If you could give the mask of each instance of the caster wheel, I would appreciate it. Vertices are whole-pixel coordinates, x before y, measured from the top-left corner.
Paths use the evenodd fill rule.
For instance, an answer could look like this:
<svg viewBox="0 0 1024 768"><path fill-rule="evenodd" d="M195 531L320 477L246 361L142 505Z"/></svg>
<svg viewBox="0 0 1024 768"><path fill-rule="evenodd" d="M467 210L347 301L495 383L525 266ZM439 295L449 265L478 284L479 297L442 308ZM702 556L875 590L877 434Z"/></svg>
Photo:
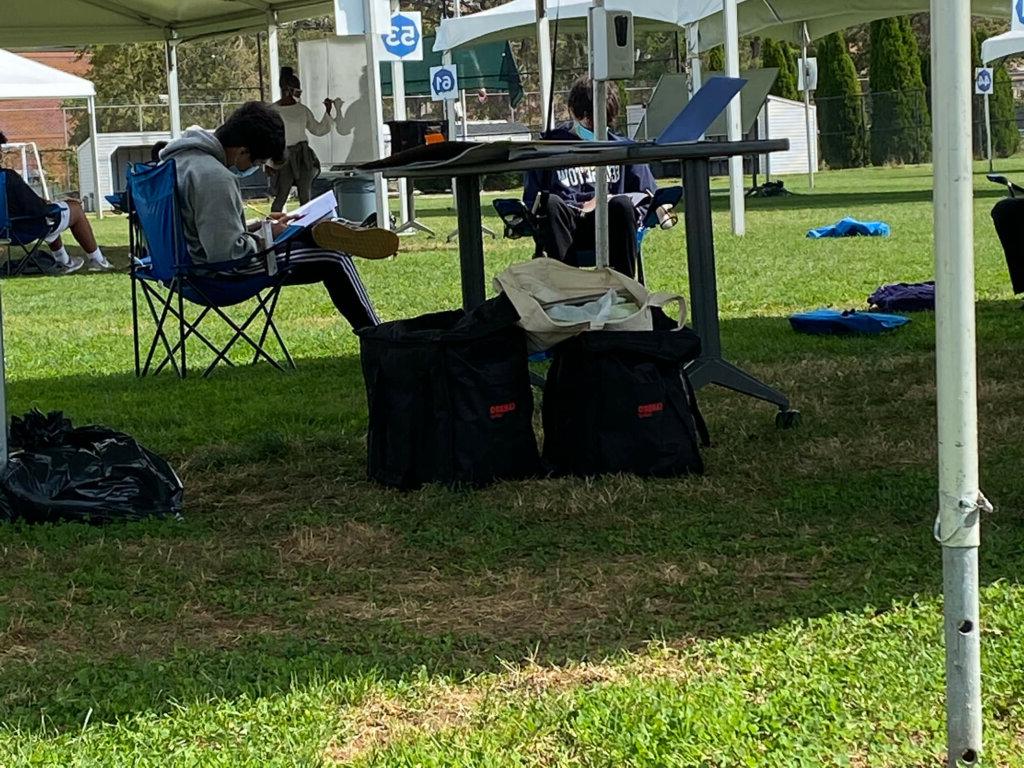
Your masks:
<svg viewBox="0 0 1024 768"><path fill-rule="evenodd" d="M799 426L801 419L801 415L799 411L793 410L783 410L778 413L776 417L776 428L784 430L793 429Z"/></svg>

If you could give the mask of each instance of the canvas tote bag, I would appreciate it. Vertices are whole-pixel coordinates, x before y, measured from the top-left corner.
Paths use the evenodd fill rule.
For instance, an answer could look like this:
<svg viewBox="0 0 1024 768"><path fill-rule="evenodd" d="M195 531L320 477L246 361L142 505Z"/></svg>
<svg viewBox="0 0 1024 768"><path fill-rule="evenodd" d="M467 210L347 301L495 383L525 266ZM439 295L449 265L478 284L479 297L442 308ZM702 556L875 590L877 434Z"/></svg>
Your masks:
<svg viewBox="0 0 1024 768"><path fill-rule="evenodd" d="M570 266L549 258L538 258L509 267L494 279L495 288L507 296L519 314L519 325L527 332L529 351L534 352L546 350L560 342L587 331L611 330L618 331L653 331L652 308L674 303L679 304L679 325L683 326L686 316L685 298L678 294L650 291L640 283L610 268L586 270ZM592 322L573 322L556 320L549 315L546 309L558 304L583 302L598 299L610 290L615 290L629 297L640 309L626 318Z"/></svg>

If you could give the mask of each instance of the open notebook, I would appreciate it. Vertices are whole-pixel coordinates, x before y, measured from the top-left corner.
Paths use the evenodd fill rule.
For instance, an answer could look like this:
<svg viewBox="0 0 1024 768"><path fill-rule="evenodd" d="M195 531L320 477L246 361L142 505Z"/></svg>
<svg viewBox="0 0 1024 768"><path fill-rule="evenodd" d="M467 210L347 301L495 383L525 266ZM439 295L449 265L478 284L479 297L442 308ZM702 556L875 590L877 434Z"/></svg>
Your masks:
<svg viewBox="0 0 1024 768"><path fill-rule="evenodd" d="M291 238L298 232L326 218L335 218L338 204L333 190L329 190L296 209L289 214L294 217L286 229L275 239L274 243L279 244Z"/></svg>

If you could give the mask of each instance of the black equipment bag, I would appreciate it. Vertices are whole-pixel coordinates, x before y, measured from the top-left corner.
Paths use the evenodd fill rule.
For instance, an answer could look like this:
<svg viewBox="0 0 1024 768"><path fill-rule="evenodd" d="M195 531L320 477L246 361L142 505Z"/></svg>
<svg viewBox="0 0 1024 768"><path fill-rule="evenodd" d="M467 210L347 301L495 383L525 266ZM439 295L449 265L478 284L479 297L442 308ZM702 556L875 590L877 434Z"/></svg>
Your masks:
<svg viewBox="0 0 1024 768"><path fill-rule="evenodd" d="M362 365L369 407L368 477L385 485L411 490L429 483L481 486L497 480L520 479L538 474L540 462L532 421L533 407L525 333L516 324L518 316L510 302L502 295L466 315L462 310L437 313L360 330Z"/></svg>
<svg viewBox="0 0 1024 768"><path fill-rule="evenodd" d="M554 360L547 377L542 408L544 432L544 460L555 473L588 476L621 472L644 476L667 477L704 472L698 441L708 444L707 431L683 366L700 355L700 339L692 330L685 329L644 332L589 331L554 347Z"/></svg>

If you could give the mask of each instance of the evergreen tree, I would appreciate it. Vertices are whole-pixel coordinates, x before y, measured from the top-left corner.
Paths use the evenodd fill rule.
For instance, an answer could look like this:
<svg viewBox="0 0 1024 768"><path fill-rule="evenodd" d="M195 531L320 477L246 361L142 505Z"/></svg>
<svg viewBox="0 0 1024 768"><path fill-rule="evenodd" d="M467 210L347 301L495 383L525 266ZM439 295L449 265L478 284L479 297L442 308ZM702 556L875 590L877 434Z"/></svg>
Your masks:
<svg viewBox="0 0 1024 768"><path fill-rule="evenodd" d="M906 58L909 69L910 78L907 90L916 129L912 137L908 137L911 161L917 163L930 161L931 130L928 94L922 71L922 55L917 35L914 30L910 15L899 18Z"/></svg>
<svg viewBox="0 0 1024 768"><path fill-rule="evenodd" d="M868 160L867 133L860 84L843 33L832 33L817 44L818 73L818 88L815 95L819 124L822 159L829 168L861 167Z"/></svg>
<svg viewBox="0 0 1024 768"><path fill-rule="evenodd" d="M928 116L920 112L924 97L919 56L913 50L913 67L904 34L904 27L898 19L890 18L871 23L870 77L871 101L871 162L878 166L892 162L920 162L927 154L927 147L930 142L930 131L919 123Z"/></svg>
<svg viewBox="0 0 1024 768"><path fill-rule="evenodd" d="M993 93L990 98L990 113L992 129L993 154L1000 157L1008 157L1014 154L1018 149L1020 137L1016 120L1015 107L1011 80L1004 66L1001 64L995 68Z"/></svg>
<svg viewBox="0 0 1024 768"><path fill-rule="evenodd" d="M766 68L776 68L780 71L769 93L786 99L799 100L800 96L797 85L797 70L793 68L792 63L783 44L771 39L765 39L762 46L762 66Z"/></svg>
<svg viewBox="0 0 1024 768"><path fill-rule="evenodd" d="M723 46L716 46L707 52L705 61L707 70L715 72L723 72L725 68L724 50Z"/></svg>

